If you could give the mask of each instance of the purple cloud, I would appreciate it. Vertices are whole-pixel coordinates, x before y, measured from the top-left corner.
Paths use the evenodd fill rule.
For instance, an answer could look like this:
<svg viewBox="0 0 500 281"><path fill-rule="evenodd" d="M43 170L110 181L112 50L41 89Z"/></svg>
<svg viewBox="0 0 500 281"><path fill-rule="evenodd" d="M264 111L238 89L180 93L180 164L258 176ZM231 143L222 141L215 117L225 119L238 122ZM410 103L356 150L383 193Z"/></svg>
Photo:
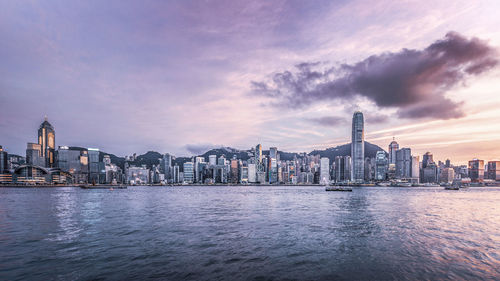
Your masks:
<svg viewBox="0 0 500 281"><path fill-rule="evenodd" d="M456 102L449 99L446 94L451 88L465 82L469 76L477 76L498 65L497 50L477 38L469 39L455 32L448 32L443 40L439 40L422 50L416 50L404 49L396 53L386 53L371 56L355 64L344 64L321 71L313 70L319 63L304 63L296 65L297 71L286 71L274 74L269 82L251 82L252 93L275 99L277 103L290 108L299 108L317 102L334 100L351 101L357 98L366 98L372 101L380 108L397 108L398 117L409 118L421 118L444 119L463 117L462 102Z"/></svg>
<svg viewBox="0 0 500 281"><path fill-rule="evenodd" d="M345 118L334 116L323 116L325 117L312 118L308 119L309 122L323 126L330 127L341 125L343 125L347 123L347 121Z"/></svg>

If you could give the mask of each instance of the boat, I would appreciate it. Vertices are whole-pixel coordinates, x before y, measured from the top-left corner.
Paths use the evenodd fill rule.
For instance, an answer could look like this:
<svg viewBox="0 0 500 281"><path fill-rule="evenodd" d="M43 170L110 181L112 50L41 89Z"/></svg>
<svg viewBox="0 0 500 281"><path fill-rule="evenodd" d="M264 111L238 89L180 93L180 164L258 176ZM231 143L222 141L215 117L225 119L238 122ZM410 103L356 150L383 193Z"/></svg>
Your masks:
<svg viewBox="0 0 500 281"><path fill-rule="evenodd" d="M408 182L394 182L393 184L392 182L390 186L393 187L412 187L412 183Z"/></svg>
<svg viewBox="0 0 500 281"><path fill-rule="evenodd" d="M447 186L443 189L448 190L459 190L461 189L457 186Z"/></svg>
<svg viewBox="0 0 500 281"><path fill-rule="evenodd" d="M352 188L344 186L328 186L324 189L327 191L337 191L352 192Z"/></svg>
<svg viewBox="0 0 500 281"><path fill-rule="evenodd" d="M85 184L83 185L79 185L80 188L85 189L108 189L112 190L117 189L127 189L127 186L125 185L104 185L106 184L98 185L91 185L93 184L87 185L89 184Z"/></svg>

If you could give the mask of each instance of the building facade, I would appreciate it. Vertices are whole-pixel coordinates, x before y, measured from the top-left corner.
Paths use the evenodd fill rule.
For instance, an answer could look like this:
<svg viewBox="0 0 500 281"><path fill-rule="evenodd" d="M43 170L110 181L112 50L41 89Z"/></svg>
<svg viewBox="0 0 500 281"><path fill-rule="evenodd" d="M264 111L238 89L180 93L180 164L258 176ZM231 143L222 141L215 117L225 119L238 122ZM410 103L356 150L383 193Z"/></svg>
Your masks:
<svg viewBox="0 0 500 281"><path fill-rule="evenodd" d="M322 157L320 160L320 183L329 183L330 181L330 171L329 158L325 157Z"/></svg>
<svg viewBox="0 0 500 281"><path fill-rule="evenodd" d="M393 140L389 145L388 151L389 157L389 164L396 164L396 151L399 150L399 144L395 141L394 137Z"/></svg>
<svg viewBox="0 0 500 281"><path fill-rule="evenodd" d="M388 160L384 151L377 151L375 159L375 180L380 181L386 180L387 178Z"/></svg>
<svg viewBox="0 0 500 281"><path fill-rule="evenodd" d="M364 153L364 123L363 114L359 111L354 113L352 120L352 138L351 147L352 169L352 180L356 182L362 182L364 179L364 162L365 158Z"/></svg>
<svg viewBox="0 0 500 281"><path fill-rule="evenodd" d="M38 133L38 143L41 149L41 156L44 160L44 167L49 167L47 168L55 167L55 131L52 125L48 121L46 116L44 122L40 126Z"/></svg>
<svg viewBox="0 0 500 281"><path fill-rule="evenodd" d="M468 162L468 168L469 178L470 178L472 182L483 182L484 180L484 160L474 159Z"/></svg>
<svg viewBox="0 0 500 281"><path fill-rule="evenodd" d="M412 160L411 155L411 149L409 148L402 148L396 151L396 178L402 179L406 179L411 178L411 174L412 170L411 161Z"/></svg>

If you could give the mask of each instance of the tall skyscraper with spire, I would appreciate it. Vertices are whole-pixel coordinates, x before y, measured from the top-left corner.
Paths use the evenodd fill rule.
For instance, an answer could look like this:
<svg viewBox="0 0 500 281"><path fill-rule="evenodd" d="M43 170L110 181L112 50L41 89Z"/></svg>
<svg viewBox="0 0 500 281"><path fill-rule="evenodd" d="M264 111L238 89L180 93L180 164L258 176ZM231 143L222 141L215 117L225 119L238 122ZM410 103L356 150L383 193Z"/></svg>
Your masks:
<svg viewBox="0 0 500 281"><path fill-rule="evenodd" d="M41 156L45 161L45 167L54 167L55 161L55 131L52 125L48 121L47 116L45 116L44 121L40 126L38 133L38 143L41 147Z"/></svg>
<svg viewBox="0 0 500 281"><path fill-rule="evenodd" d="M356 182L362 182L364 179L364 120L362 112L358 111L353 114L352 125L352 141L351 146L352 168L352 180Z"/></svg>
<svg viewBox="0 0 500 281"><path fill-rule="evenodd" d="M389 145L389 150L388 148L389 154L389 164L396 164L396 152L399 148L399 144L396 142L394 137L393 136L393 140Z"/></svg>

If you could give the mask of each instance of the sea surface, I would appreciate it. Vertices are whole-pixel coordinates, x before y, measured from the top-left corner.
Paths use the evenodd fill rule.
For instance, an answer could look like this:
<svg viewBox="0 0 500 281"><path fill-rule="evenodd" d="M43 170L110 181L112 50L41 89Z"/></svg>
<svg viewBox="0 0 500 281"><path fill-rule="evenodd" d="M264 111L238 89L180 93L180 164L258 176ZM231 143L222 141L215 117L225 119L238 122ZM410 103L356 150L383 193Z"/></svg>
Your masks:
<svg viewBox="0 0 500 281"><path fill-rule="evenodd" d="M322 186L199 186L149 187L130 187L125 190L84 190L72 187L54 188L0 188L0 280L366 280L500 280L500 188L484 187L458 191L448 191L441 188L407 188L359 187L350 192L325 192Z"/></svg>

